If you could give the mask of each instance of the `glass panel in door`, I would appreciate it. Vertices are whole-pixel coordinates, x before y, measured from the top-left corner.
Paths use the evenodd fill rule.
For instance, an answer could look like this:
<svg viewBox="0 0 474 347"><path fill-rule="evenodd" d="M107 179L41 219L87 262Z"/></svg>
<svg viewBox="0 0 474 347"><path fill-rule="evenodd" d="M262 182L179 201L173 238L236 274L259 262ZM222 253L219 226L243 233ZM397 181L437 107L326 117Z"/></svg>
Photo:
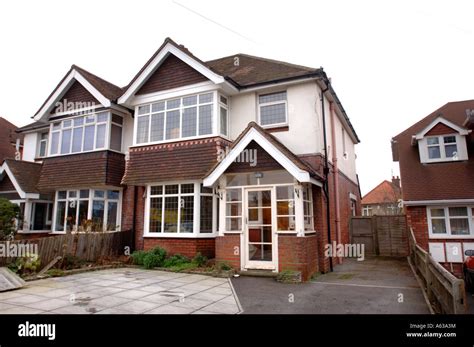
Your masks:
<svg viewBox="0 0 474 347"><path fill-rule="evenodd" d="M260 190L258 191L248 191L247 194L248 218L248 231L247 235L248 255L248 261L272 262L272 217L271 194L271 190Z"/></svg>

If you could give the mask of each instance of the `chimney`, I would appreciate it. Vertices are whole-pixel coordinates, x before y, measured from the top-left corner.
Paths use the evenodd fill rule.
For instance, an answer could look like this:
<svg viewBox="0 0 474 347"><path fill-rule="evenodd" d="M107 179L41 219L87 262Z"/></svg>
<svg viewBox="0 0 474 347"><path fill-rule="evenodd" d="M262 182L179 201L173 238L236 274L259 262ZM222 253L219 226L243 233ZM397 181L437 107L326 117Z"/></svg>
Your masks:
<svg viewBox="0 0 474 347"><path fill-rule="evenodd" d="M399 188L400 188L400 177L398 176L392 176L392 184Z"/></svg>

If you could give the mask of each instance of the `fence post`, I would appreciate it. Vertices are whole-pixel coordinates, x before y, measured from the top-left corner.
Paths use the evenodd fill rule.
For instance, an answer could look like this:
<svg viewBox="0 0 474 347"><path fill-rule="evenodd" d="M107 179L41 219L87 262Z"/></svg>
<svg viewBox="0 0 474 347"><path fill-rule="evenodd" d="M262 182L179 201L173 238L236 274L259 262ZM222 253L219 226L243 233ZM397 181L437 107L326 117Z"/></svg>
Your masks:
<svg viewBox="0 0 474 347"><path fill-rule="evenodd" d="M425 273L426 289L428 298L430 302L433 302L433 294L431 286L432 286L432 277L430 265L430 258L429 254L425 254L425 256L423 260L425 265Z"/></svg>
<svg viewBox="0 0 474 347"><path fill-rule="evenodd" d="M465 294L464 281L458 279L453 283L452 287L453 293L452 291L453 299L453 313L456 314L465 314L467 310L467 304L464 299L465 298Z"/></svg>

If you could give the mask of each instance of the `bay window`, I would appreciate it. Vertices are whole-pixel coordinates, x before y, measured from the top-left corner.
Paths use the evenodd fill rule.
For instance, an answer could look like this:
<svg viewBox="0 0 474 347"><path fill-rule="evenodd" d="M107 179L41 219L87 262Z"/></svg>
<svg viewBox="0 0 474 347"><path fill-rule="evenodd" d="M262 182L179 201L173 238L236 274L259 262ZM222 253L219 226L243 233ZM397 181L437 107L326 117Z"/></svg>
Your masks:
<svg viewBox="0 0 474 347"><path fill-rule="evenodd" d="M78 231L114 231L119 229L120 199L121 194L119 190L105 190L81 189L79 190L70 190L58 191L56 195L54 231L62 232L65 231L69 232Z"/></svg>
<svg viewBox="0 0 474 347"><path fill-rule="evenodd" d="M106 111L95 114L76 117L55 122L51 126L51 138L50 155L62 155L106 149L121 151L123 118L115 114Z"/></svg>
<svg viewBox="0 0 474 347"><path fill-rule="evenodd" d="M215 92L205 92L207 93L196 94L168 100L158 101L154 103L138 106L136 111L135 144L141 144L152 143L210 135L214 133L214 125L218 123L214 115L219 113L220 133L227 136L228 130L228 117L227 98ZM217 103L216 97L219 98Z"/></svg>
<svg viewBox="0 0 474 347"><path fill-rule="evenodd" d="M474 237L474 215L472 207L460 206L453 206L451 207L428 207L427 210L430 238L453 238Z"/></svg>
<svg viewBox="0 0 474 347"><path fill-rule="evenodd" d="M148 186L147 199L147 217L145 223L146 235L151 236L165 235L168 236L190 236L198 234L207 234L211 233L215 230L214 211L216 204L214 195L212 189L202 187L202 185L197 183L179 183L174 184L154 185Z"/></svg>

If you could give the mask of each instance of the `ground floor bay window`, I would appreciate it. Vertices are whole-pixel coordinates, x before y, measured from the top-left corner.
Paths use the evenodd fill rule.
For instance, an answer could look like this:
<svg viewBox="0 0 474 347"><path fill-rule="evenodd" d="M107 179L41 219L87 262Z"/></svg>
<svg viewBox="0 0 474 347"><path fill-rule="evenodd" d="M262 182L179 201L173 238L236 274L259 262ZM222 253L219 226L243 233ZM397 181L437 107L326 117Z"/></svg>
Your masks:
<svg viewBox="0 0 474 347"><path fill-rule="evenodd" d="M212 188L204 188L200 182L188 182L184 183L154 184L147 186L145 216L144 237L213 237L217 228L217 202Z"/></svg>
<svg viewBox="0 0 474 347"><path fill-rule="evenodd" d="M474 206L438 206L436 207L428 207L427 210L429 233L430 238L434 239L438 238L474 238Z"/></svg>
<svg viewBox="0 0 474 347"><path fill-rule="evenodd" d="M62 190L56 192L54 212L54 220L53 231L57 232L114 231L120 229L121 201L121 190L93 189L78 189L76 190Z"/></svg>

